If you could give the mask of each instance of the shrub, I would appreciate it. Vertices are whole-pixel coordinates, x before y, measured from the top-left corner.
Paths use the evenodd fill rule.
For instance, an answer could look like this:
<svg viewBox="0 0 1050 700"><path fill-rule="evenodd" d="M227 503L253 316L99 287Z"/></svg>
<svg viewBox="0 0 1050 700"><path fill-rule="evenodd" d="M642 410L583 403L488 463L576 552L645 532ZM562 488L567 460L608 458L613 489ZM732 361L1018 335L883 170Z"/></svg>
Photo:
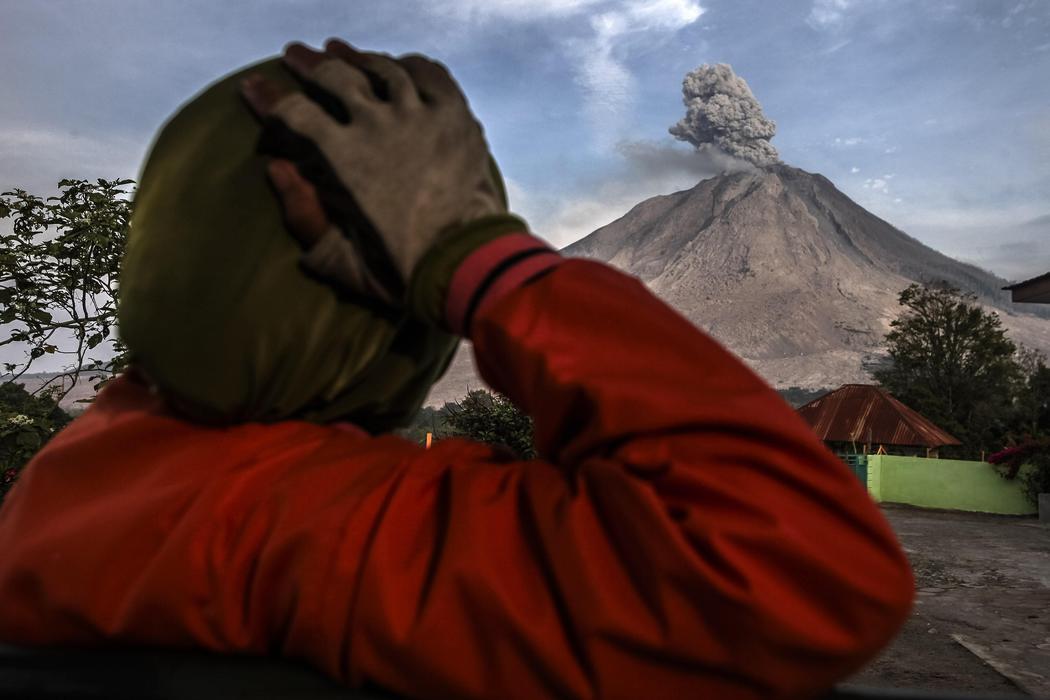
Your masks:
<svg viewBox="0 0 1050 700"><path fill-rule="evenodd" d="M1050 493L1050 439L1030 439L1018 445L1005 449L990 456L989 460L1004 478L1013 479L1019 476L1022 489L1029 502L1036 506L1039 493ZM1022 471L1025 466L1029 467Z"/></svg>
<svg viewBox="0 0 1050 700"><path fill-rule="evenodd" d="M31 458L56 432L70 422L70 416L58 406L52 394L36 396L29 394L21 385L9 383L0 385L0 499L10 490L22 469Z"/></svg>
<svg viewBox="0 0 1050 700"><path fill-rule="evenodd" d="M533 441L533 424L531 418L520 410L506 397L483 390L474 390L456 404L446 404L447 412L446 425L452 435L459 435L490 444L505 446L522 459L531 459L537 456Z"/></svg>

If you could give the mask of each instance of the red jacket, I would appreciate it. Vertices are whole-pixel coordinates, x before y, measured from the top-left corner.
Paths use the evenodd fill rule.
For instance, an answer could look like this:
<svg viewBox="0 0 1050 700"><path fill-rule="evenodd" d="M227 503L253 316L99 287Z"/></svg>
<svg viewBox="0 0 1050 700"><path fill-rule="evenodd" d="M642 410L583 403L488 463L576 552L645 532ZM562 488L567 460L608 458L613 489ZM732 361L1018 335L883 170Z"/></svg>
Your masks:
<svg viewBox="0 0 1050 700"><path fill-rule="evenodd" d="M459 439L439 441L428 451L401 438L294 421L213 429L174 418L148 389L128 376L112 383L87 412L54 438L26 469L0 511L0 639L19 644L103 644L109 642L275 653L303 658L351 685L369 681L410 697L750 698L804 695L827 687L857 669L887 642L908 615L914 583L893 533L854 475L827 451L793 410L740 361L648 292L639 282L593 261L571 260L477 314L471 335L483 377L534 417L541 461L512 461L487 446Z"/></svg>

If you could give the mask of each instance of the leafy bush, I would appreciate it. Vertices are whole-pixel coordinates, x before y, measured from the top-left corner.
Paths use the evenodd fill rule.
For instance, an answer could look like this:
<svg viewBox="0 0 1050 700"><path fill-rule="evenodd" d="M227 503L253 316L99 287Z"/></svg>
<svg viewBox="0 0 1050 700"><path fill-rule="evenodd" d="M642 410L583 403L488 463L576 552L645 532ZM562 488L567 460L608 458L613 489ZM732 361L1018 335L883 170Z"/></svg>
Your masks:
<svg viewBox="0 0 1050 700"><path fill-rule="evenodd" d="M53 394L34 396L28 393L21 385L10 383L0 385L0 498L7 493L17 479L21 470L32 457L56 432L70 422L70 416L57 405Z"/></svg>
<svg viewBox="0 0 1050 700"><path fill-rule="evenodd" d="M1037 439L1024 442L991 455L989 460L1004 478L1013 479L1020 475L1022 489L1026 497L1035 506L1040 493L1050 493L1050 439ZM1029 468L1022 471L1025 466Z"/></svg>
<svg viewBox="0 0 1050 700"><path fill-rule="evenodd" d="M10 233L0 233L0 347L9 346L5 357L13 358L12 350L21 351L25 359L3 363L8 385L27 372L35 361L46 356L65 359L68 367L55 379L61 395L69 392L85 372L100 384L115 375L126 365L126 349L114 332L119 298L118 273L127 238L131 209L127 186L133 184L131 180L95 181L65 179L59 182L60 195L43 199L20 189L0 193L0 220L11 219Z"/></svg>
<svg viewBox="0 0 1050 700"><path fill-rule="evenodd" d="M445 422L449 434L468 437L478 441L507 447L521 459L531 459L538 456L534 445L532 419L520 410L507 397L482 390L473 390L463 399L454 404L446 404L447 415Z"/></svg>

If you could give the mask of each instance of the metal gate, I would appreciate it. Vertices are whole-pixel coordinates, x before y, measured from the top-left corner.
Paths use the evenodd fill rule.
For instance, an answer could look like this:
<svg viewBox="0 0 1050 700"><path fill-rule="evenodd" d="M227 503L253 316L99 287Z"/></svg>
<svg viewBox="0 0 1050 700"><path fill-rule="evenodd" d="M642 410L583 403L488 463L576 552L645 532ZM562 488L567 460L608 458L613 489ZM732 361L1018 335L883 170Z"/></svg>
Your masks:
<svg viewBox="0 0 1050 700"><path fill-rule="evenodd" d="M846 455L841 455L842 458L866 488L868 484L867 455L859 454L848 454Z"/></svg>

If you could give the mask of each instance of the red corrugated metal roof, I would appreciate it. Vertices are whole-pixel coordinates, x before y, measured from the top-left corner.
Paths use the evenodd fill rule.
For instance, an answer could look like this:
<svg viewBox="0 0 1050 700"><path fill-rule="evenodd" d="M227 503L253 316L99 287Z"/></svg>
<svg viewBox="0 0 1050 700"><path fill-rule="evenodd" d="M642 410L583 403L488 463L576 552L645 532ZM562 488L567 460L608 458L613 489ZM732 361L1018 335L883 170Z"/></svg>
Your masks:
<svg viewBox="0 0 1050 700"><path fill-rule="evenodd" d="M915 411L907 407L879 386L848 384L799 408L798 412L813 428L824 442L851 442L859 444L872 444L935 447L961 444L958 440Z"/></svg>

